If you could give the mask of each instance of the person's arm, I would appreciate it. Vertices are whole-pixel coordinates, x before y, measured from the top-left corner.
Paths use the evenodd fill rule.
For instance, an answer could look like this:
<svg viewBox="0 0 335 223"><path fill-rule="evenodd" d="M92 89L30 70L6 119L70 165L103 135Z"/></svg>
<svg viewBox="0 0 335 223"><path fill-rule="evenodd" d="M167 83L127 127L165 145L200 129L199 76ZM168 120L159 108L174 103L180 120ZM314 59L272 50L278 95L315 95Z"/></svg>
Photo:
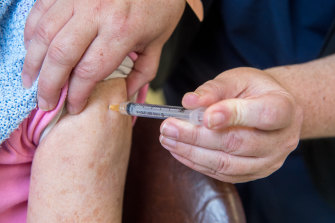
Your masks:
<svg viewBox="0 0 335 223"><path fill-rule="evenodd" d="M129 153L131 136L131 118L118 113L109 111L107 106L111 103L119 103L127 100L127 96L124 79L112 79L98 84L89 100L86 108L78 115L65 115L42 141L38 147L33 162L30 190L28 204L28 222L121 222L121 217L124 185Z"/></svg>
<svg viewBox="0 0 335 223"><path fill-rule="evenodd" d="M335 58L335 54L327 57L301 64L287 66L277 67L265 70L268 73L278 81L286 89L293 95L297 102L302 106L304 119L301 131L301 139L310 138L331 137L335 136Z"/></svg>
<svg viewBox="0 0 335 223"><path fill-rule="evenodd" d="M194 109L200 107L208 107L205 112L203 126L195 126L176 119L168 119L162 123L160 140L163 146L170 151L175 158L186 165L198 171L223 181L232 182L241 182L253 180L265 177L277 170L284 162L287 157L296 147L301 138L309 138L335 136L335 95L333 89L335 85L335 55L302 64L271 68L264 71L251 68L237 68L221 73L214 79L203 84L192 93L187 93L184 97L182 103L187 109Z"/></svg>
<svg viewBox="0 0 335 223"><path fill-rule="evenodd" d="M69 78L68 104L67 109L72 114L77 114L85 107L87 98L97 82L102 80L115 70L128 53L135 52L139 55L134 67L127 80L127 89L129 96L133 95L144 85L154 78L157 70L162 47L174 30L182 15L186 4L186 0L98 0L88 0L84 1L78 0L37 0L29 15L25 28L25 41L27 52L22 72L22 79L25 87L30 87L39 74L38 104L42 110L51 110L57 104L60 90Z"/></svg>

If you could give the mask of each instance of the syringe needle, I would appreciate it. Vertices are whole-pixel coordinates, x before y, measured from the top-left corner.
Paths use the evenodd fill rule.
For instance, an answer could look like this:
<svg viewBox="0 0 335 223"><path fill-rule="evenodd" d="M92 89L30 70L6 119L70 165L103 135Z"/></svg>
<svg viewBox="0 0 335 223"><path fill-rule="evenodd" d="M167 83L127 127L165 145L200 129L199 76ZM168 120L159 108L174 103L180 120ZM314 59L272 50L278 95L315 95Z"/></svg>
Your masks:
<svg viewBox="0 0 335 223"><path fill-rule="evenodd" d="M109 110L115 111L119 111L119 109L120 105L118 104L113 104L109 105Z"/></svg>

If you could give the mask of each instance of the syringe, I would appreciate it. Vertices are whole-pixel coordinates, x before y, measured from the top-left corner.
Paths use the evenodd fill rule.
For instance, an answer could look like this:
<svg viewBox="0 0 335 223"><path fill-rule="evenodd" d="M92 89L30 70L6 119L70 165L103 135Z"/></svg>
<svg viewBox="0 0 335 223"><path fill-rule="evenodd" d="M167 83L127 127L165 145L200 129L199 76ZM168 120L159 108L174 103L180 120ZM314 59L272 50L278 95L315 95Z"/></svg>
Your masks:
<svg viewBox="0 0 335 223"><path fill-rule="evenodd" d="M109 109L114 111L118 111L123 114L134 116L144 117L148 118L165 119L169 117L173 117L179 119L187 120L191 123L196 125L200 125L203 120L204 108L201 108L193 110L188 110L182 107L177 106L159 105L147 104L143 104L127 102L125 102L115 105L109 105Z"/></svg>

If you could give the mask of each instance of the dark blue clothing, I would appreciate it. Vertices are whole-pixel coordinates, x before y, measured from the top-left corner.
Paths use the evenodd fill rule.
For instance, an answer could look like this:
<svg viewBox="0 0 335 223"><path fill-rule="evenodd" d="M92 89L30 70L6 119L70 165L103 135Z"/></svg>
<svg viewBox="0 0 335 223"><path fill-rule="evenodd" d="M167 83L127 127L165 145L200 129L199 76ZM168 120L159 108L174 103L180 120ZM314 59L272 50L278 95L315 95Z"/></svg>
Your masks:
<svg viewBox="0 0 335 223"><path fill-rule="evenodd" d="M200 31L188 52L172 73L165 88L169 90L168 101L179 103L184 92L191 91L207 80L212 79L224 70L242 66L248 66L262 69L275 66L305 62L316 58L320 50L327 32L335 15L335 0L218 0L214 0L201 27Z"/></svg>
<svg viewBox="0 0 335 223"><path fill-rule="evenodd" d="M196 37L189 50L173 71L164 88L167 104L179 104L184 93L193 90L206 81L213 78L223 71L236 67L247 66L263 69L275 66L306 62L317 58L323 44L327 32L335 18L335 0L214 0ZM335 211L323 199L315 189L303 159L298 149L289 156L282 168L267 178L243 184L237 184L249 223L276 222L280 223L313 222L335 222Z"/></svg>
<svg viewBox="0 0 335 223"><path fill-rule="evenodd" d="M281 169L271 175L267 178L248 183L236 184L238 190L241 197L246 214L248 223L261 223L265 222L278 223L314 223L318 222L323 223L331 223L335 222L335 210L327 203L323 199L318 193L314 185L306 168L304 161L301 156L296 154L297 155L290 155Z"/></svg>

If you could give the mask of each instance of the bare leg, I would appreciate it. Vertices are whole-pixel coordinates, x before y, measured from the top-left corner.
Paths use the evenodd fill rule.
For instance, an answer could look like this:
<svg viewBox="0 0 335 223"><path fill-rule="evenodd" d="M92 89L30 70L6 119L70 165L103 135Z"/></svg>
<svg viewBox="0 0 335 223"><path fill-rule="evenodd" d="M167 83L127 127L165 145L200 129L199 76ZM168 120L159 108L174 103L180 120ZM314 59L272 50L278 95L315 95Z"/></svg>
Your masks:
<svg viewBox="0 0 335 223"><path fill-rule="evenodd" d="M131 137L131 122L130 118L108 110L108 104L122 102L127 100L125 84L125 79L113 79L99 84L91 97L87 106L81 114L75 116L65 115L38 147L33 163L28 208L28 222L121 222L121 217L124 185L129 153Z"/></svg>

